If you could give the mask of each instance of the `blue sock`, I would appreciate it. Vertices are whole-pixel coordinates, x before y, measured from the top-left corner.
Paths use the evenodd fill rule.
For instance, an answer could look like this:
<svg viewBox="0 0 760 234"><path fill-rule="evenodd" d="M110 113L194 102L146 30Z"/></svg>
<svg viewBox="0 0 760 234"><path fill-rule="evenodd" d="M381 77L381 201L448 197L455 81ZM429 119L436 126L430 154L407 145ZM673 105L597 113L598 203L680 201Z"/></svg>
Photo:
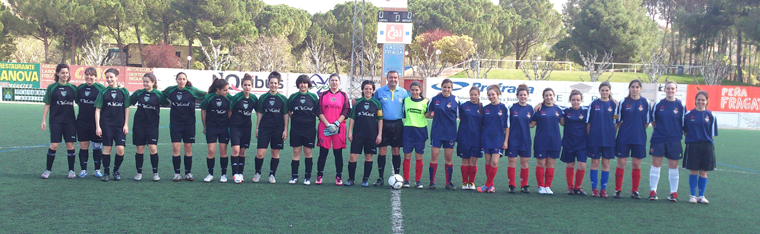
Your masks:
<svg viewBox="0 0 760 234"><path fill-rule="evenodd" d="M692 196L696 196L696 192L698 184L698 176L696 175L691 175L690 173L689 177L689 181L690 191Z"/></svg>
<svg viewBox="0 0 760 234"><path fill-rule="evenodd" d="M602 171L601 174L601 189L606 189L609 177L610 172L608 171Z"/></svg>
<svg viewBox="0 0 760 234"><path fill-rule="evenodd" d="M704 196L706 184L707 184L707 178L705 177L700 177L698 178L699 196Z"/></svg>
<svg viewBox="0 0 760 234"><path fill-rule="evenodd" d="M598 170L590 170L590 180L592 188L595 189L597 188L598 178Z"/></svg>

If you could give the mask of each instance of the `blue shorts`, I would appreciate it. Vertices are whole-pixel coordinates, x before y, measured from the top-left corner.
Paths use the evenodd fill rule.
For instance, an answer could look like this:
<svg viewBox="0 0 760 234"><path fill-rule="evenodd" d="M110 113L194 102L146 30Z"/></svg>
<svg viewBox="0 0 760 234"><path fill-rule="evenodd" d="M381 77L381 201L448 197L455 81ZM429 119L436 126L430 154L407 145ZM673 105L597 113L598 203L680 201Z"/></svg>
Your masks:
<svg viewBox="0 0 760 234"><path fill-rule="evenodd" d="M587 154L589 158L594 159L599 159L603 157L603 158L608 159L613 159L615 158L614 151L613 147L588 147Z"/></svg>
<svg viewBox="0 0 760 234"><path fill-rule="evenodd" d="M463 146L461 144L457 145L457 154L460 158L464 159L468 159L472 157L477 158L481 158L483 157L483 153L479 147L475 147Z"/></svg>
<svg viewBox="0 0 760 234"><path fill-rule="evenodd" d="M481 151L485 154L499 154L500 156L503 155L503 151L505 151L501 148L493 149L485 148Z"/></svg>
<svg viewBox="0 0 760 234"><path fill-rule="evenodd" d="M520 156L521 157L531 157L531 150L525 150L527 151L519 150L515 150L507 149L506 156L512 158Z"/></svg>
<svg viewBox="0 0 760 234"><path fill-rule="evenodd" d="M558 150L554 151L535 151L534 156L537 159L542 159L549 158L556 159L560 157L560 151Z"/></svg>
<svg viewBox="0 0 760 234"><path fill-rule="evenodd" d="M424 154L424 152L425 146L424 141L404 141L403 144L403 150L404 154L411 153L414 151L418 154Z"/></svg>
<svg viewBox="0 0 760 234"><path fill-rule="evenodd" d="M455 141L445 141L435 140L431 140L431 144L430 145L431 147L449 149L453 149L455 145Z"/></svg>
<svg viewBox="0 0 760 234"><path fill-rule="evenodd" d="M576 160L579 162L584 162L584 164L587 160L587 149L574 150L570 150L566 148L563 147L562 153L560 159L562 162L567 163L572 163L576 162Z"/></svg>
<svg viewBox="0 0 760 234"><path fill-rule="evenodd" d="M630 156L631 157L641 159L646 158L646 146L644 145L619 144L618 144L616 146L616 153L618 158L626 158Z"/></svg>
<svg viewBox="0 0 760 234"><path fill-rule="evenodd" d="M650 144L650 149L649 154L653 156L661 157L665 157L672 160L678 160L682 159L683 154L683 150L681 142L660 143L656 143Z"/></svg>

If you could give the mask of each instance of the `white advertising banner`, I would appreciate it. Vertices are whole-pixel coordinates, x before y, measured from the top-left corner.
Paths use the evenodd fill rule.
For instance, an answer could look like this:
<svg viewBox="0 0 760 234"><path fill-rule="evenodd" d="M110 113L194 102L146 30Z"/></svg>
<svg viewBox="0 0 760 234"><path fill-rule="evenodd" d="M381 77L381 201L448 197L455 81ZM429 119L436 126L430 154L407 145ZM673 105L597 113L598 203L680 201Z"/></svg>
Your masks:
<svg viewBox="0 0 760 234"><path fill-rule="evenodd" d="M378 22L377 39L377 44L411 44L412 40L412 34L413 24L409 23L388 23Z"/></svg>

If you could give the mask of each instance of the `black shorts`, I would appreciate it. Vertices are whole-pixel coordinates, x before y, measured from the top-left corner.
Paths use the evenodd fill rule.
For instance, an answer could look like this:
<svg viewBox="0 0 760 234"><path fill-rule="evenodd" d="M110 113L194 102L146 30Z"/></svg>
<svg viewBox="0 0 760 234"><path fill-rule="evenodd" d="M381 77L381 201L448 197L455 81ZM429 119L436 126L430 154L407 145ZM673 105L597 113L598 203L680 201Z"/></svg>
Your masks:
<svg viewBox="0 0 760 234"><path fill-rule="evenodd" d="M209 144L213 143L228 144L230 139L229 128L207 127L206 130L205 134L207 143Z"/></svg>
<svg viewBox="0 0 760 234"><path fill-rule="evenodd" d="M308 132L304 132L296 133L292 130L291 129L290 136L290 146L293 147L299 147L301 146L309 148L315 148L316 132L316 130L315 130Z"/></svg>
<svg viewBox="0 0 760 234"><path fill-rule="evenodd" d="M102 138L103 146L113 146L114 144L118 146L125 146L126 141L125 140L125 135L123 132L123 126L121 127L117 127L113 126L103 125L102 127L101 125L102 134Z"/></svg>
<svg viewBox="0 0 760 234"><path fill-rule="evenodd" d="M713 143L705 141L706 142L699 142L687 143L685 152L683 160L683 167L689 170L713 171L716 167L715 152Z"/></svg>
<svg viewBox="0 0 760 234"><path fill-rule="evenodd" d="M282 134L284 130L283 128L279 128L275 129L271 128L260 128L259 131L257 141L257 149L264 149L268 148L271 142L271 149L283 149L283 143Z"/></svg>
<svg viewBox="0 0 760 234"><path fill-rule="evenodd" d="M245 126L241 127L231 126L229 132L229 137L232 146L239 146L242 148L249 148L251 140L251 132L252 126Z"/></svg>
<svg viewBox="0 0 760 234"><path fill-rule="evenodd" d="M102 141L101 137L97 136L96 131L96 127L94 123L95 122L91 123L77 122L77 127L76 131L77 133L77 137L80 142L84 142L88 141L95 142L100 142Z"/></svg>
<svg viewBox="0 0 760 234"><path fill-rule="evenodd" d="M50 137L51 143L60 143L61 141L70 142L77 142L76 135L76 125L75 121L70 123L51 123L48 125L50 132Z"/></svg>
<svg viewBox="0 0 760 234"><path fill-rule="evenodd" d="M157 126L147 126L135 125L132 130L133 140L133 145L137 146L146 145L157 145L159 131Z"/></svg>
<svg viewBox="0 0 760 234"><path fill-rule="evenodd" d="M195 143L195 135L196 131L195 127L195 123L190 124L170 124L170 132L171 142Z"/></svg>
<svg viewBox="0 0 760 234"><path fill-rule="evenodd" d="M362 154L362 152L365 154L376 154L377 152L377 146L374 141L377 139L361 138L354 138L354 139L351 143L351 148L350 153L353 154Z"/></svg>
<svg viewBox="0 0 760 234"><path fill-rule="evenodd" d="M662 143L654 143L650 144L650 149L649 154L653 156L665 157L672 160L681 160L683 152L682 146L680 141L676 142Z"/></svg>
<svg viewBox="0 0 760 234"><path fill-rule="evenodd" d="M383 120L383 130L381 143L376 146L381 147L385 147L389 146L394 147L401 147L403 144L403 124L402 120L395 120L391 121L387 120Z"/></svg>

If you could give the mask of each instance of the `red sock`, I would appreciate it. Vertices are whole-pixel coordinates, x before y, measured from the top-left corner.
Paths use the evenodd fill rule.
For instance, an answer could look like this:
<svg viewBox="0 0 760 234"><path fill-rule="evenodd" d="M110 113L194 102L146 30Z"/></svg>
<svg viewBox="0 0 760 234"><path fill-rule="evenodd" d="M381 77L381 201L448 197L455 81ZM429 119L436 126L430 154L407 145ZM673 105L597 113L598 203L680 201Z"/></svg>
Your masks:
<svg viewBox="0 0 760 234"><path fill-rule="evenodd" d="M495 167L491 166L491 170L490 175L491 173L490 177L487 182L488 186L494 186L494 179L498 171L498 167Z"/></svg>
<svg viewBox="0 0 760 234"><path fill-rule="evenodd" d="M460 168L462 176L462 182L464 183L468 183L469 179L469 172L470 166L461 165Z"/></svg>
<svg viewBox="0 0 760 234"><path fill-rule="evenodd" d="M508 174L509 186L515 187L515 168L513 167L508 167Z"/></svg>
<svg viewBox="0 0 760 234"><path fill-rule="evenodd" d="M616 186L615 184L616 191L618 191L622 190L622 183L624 178L624 174L625 168L616 168L615 174Z"/></svg>
<svg viewBox="0 0 760 234"><path fill-rule="evenodd" d="M575 174L575 184L574 189L578 190L581 189L582 182L584 178L585 170L582 170L578 169Z"/></svg>
<svg viewBox="0 0 760 234"><path fill-rule="evenodd" d="M420 181L423 171L423 160L421 159L415 161L415 181Z"/></svg>
<svg viewBox="0 0 760 234"><path fill-rule="evenodd" d="M483 185L489 186L487 184L488 178L489 178L491 174L492 168L489 164L486 164L485 167L486 176L487 180L486 179L486 184Z"/></svg>
<svg viewBox="0 0 760 234"><path fill-rule="evenodd" d="M521 180L521 187L524 187L528 185L529 173L529 168L521 168L520 176Z"/></svg>
<svg viewBox="0 0 760 234"><path fill-rule="evenodd" d="M555 169L556 168L546 168L545 178L544 187L551 187L554 175Z"/></svg>
<svg viewBox="0 0 760 234"><path fill-rule="evenodd" d="M632 191L638 191L640 182L641 174L641 169L632 169Z"/></svg>
<svg viewBox="0 0 760 234"><path fill-rule="evenodd" d="M545 168L539 167L537 166L535 171L537 182L539 187L544 187L544 180L545 172Z"/></svg>
<svg viewBox="0 0 760 234"><path fill-rule="evenodd" d="M572 189L574 188L573 186L574 168L566 167L566 180L568 189Z"/></svg>
<svg viewBox="0 0 760 234"><path fill-rule="evenodd" d="M405 180L408 181L409 181L410 167L410 159L404 159L403 164L403 171L404 175L403 175Z"/></svg>
<svg viewBox="0 0 760 234"><path fill-rule="evenodd" d="M476 166L470 166L469 173L470 173L468 182L473 184L476 177L478 171L478 167Z"/></svg>
<svg viewBox="0 0 760 234"><path fill-rule="evenodd" d="M430 179L431 183L435 183L435 177L437 172L437 168L438 164L436 163L430 163L429 166Z"/></svg>

